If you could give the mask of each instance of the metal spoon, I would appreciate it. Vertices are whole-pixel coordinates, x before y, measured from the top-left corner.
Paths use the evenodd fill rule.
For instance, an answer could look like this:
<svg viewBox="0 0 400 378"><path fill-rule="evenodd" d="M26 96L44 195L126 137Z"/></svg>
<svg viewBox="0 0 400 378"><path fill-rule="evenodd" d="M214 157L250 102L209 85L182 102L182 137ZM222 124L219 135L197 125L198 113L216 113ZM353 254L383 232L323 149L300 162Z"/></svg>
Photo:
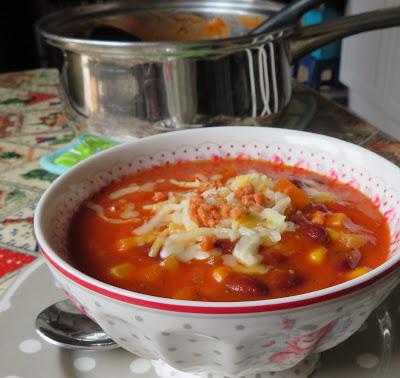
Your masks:
<svg viewBox="0 0 400 378"><path fill-rule="evenodd" d="M106 350L115 349L119 347L102 329L99 325L86 316L80 313L78 309L68 300L63 300L44 309L36 318L36 332L46 341L57 346L70 349L91 350Z"/></svg>
<svg viewBox="0 0 400 378"><path fill-rule="evenodd" d="M288 24L292 22L296 22L301 16L309 10L327 1L325 0L295 0L283 8L271 18L270 18L256 28L251 31L250 34L254 34L263 33L273 30Z"/></svg>

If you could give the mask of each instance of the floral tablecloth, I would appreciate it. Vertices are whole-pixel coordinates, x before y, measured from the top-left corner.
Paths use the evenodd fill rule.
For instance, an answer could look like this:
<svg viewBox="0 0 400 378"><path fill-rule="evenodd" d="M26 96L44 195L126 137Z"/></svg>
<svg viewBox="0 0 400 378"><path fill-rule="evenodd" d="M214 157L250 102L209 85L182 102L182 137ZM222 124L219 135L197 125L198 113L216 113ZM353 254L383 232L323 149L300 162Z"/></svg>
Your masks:
<svg viewBox="0 0 400 378"><path fill-rule="evenodd" d="M70 143L77 136L63 114L57 89L58 81L58 71L47 69L1 74L0 79L0 292L6 288L21 268L35 260L39 253L33 233L33 218L35 206L41 194L56 177L40 168L39 159L44 154ZM361 145L380 154L400 166L400 143L379 131L347 110L325 99L318 94L300 85L295 85L295 95L312 98L316 105L312 119L307 125L306 130L336 137ZM296 117L290 113L296 106L292 106L285 115L285 125L296 124Z"/></svg>

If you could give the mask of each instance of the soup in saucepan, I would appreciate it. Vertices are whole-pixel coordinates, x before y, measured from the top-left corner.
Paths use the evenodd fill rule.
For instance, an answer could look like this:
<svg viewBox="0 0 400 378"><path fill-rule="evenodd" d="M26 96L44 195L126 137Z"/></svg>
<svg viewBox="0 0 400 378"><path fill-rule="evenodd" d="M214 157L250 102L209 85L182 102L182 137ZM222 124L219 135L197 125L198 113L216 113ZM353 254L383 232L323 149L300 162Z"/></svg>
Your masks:
<svg viewBox="0 0 400 378"><path fill-rule="evenodd" d="M363 275L384 262L388 256L390 236L388 226L382 214L366 196L349 186L306 170L248 159L220 160L211 161L182 162L142 171L113 183L84 202L72 221L69 233L69 246L74 264L78 269L99 280L131 291L176 299L210 301L243 301L286 297L329 287Z"/></svg>

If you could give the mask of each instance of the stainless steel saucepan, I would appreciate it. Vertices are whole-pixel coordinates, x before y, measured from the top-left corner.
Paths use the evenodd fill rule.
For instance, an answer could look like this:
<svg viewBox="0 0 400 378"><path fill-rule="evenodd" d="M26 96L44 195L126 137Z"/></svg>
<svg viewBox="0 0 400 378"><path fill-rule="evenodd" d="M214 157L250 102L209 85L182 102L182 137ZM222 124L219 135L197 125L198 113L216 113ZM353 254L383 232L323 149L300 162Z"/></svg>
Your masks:
<svg viewBox="0 0 400 378"><path fill-rule="evenodd" d="M125 2L73 8L47 16L38 23L43 38L50 44L60 70L62 96L67 116L76 127L121 139L130 136L140 136L183 128L231 124L267 124L275 122L291 98L291 79L290 64L314 49L347 36L370 30L400 25L400 7L380 10L342 18L316 26L302 27L295 25L256 35L249 35L249 31L282 8L279 3L263 0L134 0ZM90 30L101 25L118 28L135 36L132 42L100 41L92 38Z"/></svg>

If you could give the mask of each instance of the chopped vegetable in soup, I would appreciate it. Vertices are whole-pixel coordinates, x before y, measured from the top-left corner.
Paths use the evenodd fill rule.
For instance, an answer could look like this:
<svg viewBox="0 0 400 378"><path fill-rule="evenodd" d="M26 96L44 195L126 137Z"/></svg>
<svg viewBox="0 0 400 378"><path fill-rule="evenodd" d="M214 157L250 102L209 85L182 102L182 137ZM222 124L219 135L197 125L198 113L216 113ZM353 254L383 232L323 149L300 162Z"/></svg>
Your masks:
<svg viewBox="0 0 400 378"><path fill-rule="evenodd" d="M75 216L69 232L69 245L75 267L104 282L133 291L167 298L207 301L243 301L276 298L305 293L335 285L360 276L383 263L388 255L390 236L388 226L383 216L369 199L351 187L306 170L249 159L221 160L214 161L186 162L149 169L124 178L103 189L84 202Z"/></svg>

